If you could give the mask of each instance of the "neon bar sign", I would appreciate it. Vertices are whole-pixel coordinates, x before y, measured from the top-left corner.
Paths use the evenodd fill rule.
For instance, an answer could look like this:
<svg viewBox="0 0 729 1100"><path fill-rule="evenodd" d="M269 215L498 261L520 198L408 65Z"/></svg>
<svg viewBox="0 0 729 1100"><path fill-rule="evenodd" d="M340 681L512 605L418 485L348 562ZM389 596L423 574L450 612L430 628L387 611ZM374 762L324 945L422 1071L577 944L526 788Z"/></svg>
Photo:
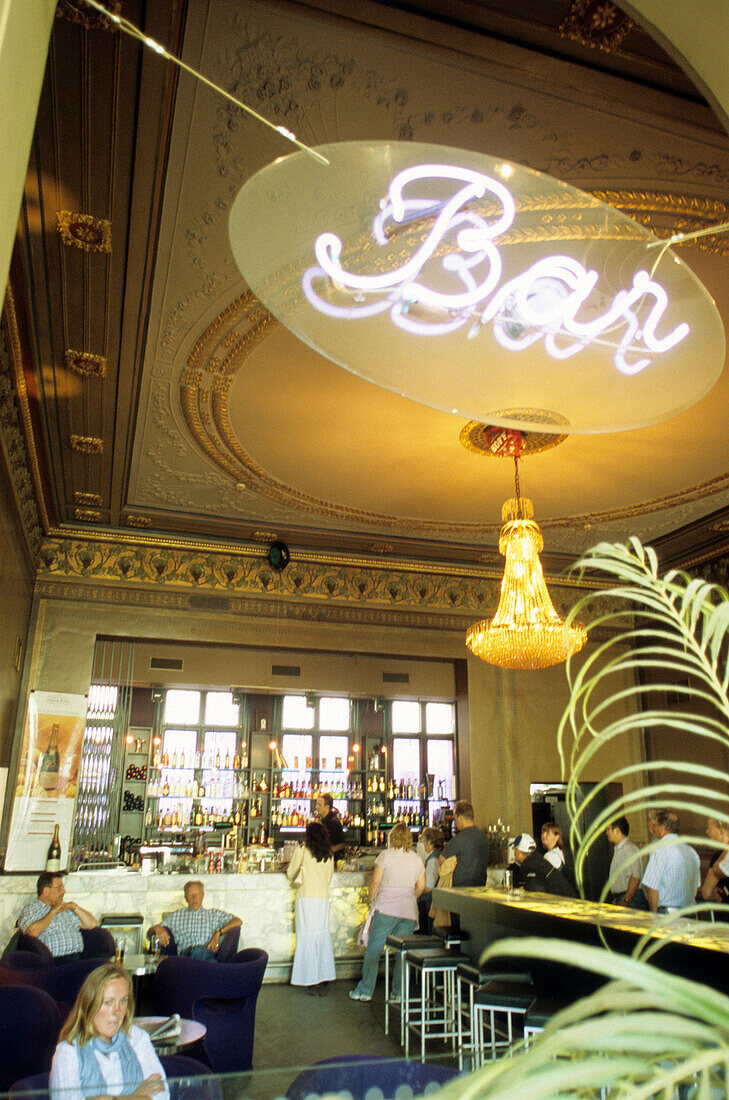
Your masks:
<svg viewBox="0 0 729 1100"><path fill-rule="evenodd" d="M589 302L600 276L570 256L557 254L541 258L522 273L500 284L503 268L496 239L512 225L516 214L515 198L503 183L480 172L457 166L427 164L404 169L393 178L371 227L376 244L388 245L387 223L402 225L419 218L434 218L432 225L412 257L395 270L379 275L358 275L344 269L340 261L343 243L335 233L324 232L316 239L314 251L318 265L306 270L301 284L309 303L324 315L345 320L363 319L388 311L395 326L417 335L443 335L467 326L467 336L472 339L490 322L495 339L505 348L517 351L543 339L546 352L555 360L567 359L595 342L614 349L614 366L625 375L636 375L650 365L653 357L678 345L691 331L685 321L661 336L657 331L669 302L665 289L644 270L635 271L631 288L621 290L598 316L577 316L596 307ZM404 197L407 185L431 179L452 180L462 184L450 198L438 203L431 198ZM491 222L468 208L468 204L489 194L500 204L500 213ZM452 281L454 290L447 293L427 285L427 266L431 260L440 265L439 279ZM456 244L444 257L434 260L446 236ZM331 290L346 301L342 305L332 300ZM326 298L316 288L326 279Z"/></svg>

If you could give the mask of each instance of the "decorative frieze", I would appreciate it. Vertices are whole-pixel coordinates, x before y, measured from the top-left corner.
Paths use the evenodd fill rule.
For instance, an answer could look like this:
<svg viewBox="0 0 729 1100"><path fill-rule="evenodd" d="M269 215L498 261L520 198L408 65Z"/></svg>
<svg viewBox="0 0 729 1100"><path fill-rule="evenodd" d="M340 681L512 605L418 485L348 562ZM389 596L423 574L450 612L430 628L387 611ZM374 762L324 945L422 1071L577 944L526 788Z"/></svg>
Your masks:
<svg viewBox="0 0 729 1100"><path fill-rule="evenodd" d="M142 606L160 606L181 610L200 610L202 600L207 611L265 617L371 625L399 625L405 628L463 630L477 618L492 613L498 604L501 570L455 564L450 566L421 562L392 562L319 555L295 557L283 573L275 572L260 552L252 547L237 550L207 547L197 550L191 545L166 546L163 542L135 543L102 539L46 538L41 551L36 594L56 598L74 598ZM562 577L550 580L550 592L561 615L594 586ZM596 613L603 599L596 597Z"/></svg>

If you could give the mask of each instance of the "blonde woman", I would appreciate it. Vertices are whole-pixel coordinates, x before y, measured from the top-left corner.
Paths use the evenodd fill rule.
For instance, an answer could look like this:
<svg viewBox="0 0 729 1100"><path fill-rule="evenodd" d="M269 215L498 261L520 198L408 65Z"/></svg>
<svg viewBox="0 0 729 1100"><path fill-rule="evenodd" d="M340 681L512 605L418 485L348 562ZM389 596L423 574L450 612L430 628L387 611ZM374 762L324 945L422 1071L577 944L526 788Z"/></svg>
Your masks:
<svg viewBox="0 0 729 1100"><path fill-rule="evenodd" d="M414 933L418 917L417 900L425 890L426 880L423 861L412 849L412 838L409 827L404 822L397 822L390 831L387 849L377 857L370 884L370 901L375 911L373 916L363 963L362 977L356 988L350 992L350 998L359 1001L371 1001L377 979L380 958L387 936L391 934L406 935ZM392 995L394 1000L399 999L401 978L399 966L396 962L393 980Z"/></svg>
<svg viewBox="0 0 729 1100"><path fill-rule="evenodd" d="M131 1096L139 1100L170 1100L165 1075L147 1032L133 1025L134 1005L130 976L120 965L106 964L93 971L83 983L74 1006L60 1034L51 1069L49 1086L54 1100L80 1100L90 1098L101 1100L114 1096Z"/></svg>

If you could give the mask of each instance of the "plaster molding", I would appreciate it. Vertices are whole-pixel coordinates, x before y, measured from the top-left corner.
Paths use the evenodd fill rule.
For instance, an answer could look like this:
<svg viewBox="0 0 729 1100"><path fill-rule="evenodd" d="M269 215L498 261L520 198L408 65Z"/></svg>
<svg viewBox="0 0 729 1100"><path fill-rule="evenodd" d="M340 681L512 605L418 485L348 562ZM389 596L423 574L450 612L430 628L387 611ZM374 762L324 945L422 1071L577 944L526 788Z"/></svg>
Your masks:
<svg viewBox="0 0 729 1100"><path fill-rule="evenodd" d="M0 436L10 478L18 505L21 526L32 561L36 562L43 538L43 527L48 525L37 455L34 448L26 446L33 438L25 379L22 367L22 355L12 294L8 287L6 294L2 328L0 332Z"/></svg>

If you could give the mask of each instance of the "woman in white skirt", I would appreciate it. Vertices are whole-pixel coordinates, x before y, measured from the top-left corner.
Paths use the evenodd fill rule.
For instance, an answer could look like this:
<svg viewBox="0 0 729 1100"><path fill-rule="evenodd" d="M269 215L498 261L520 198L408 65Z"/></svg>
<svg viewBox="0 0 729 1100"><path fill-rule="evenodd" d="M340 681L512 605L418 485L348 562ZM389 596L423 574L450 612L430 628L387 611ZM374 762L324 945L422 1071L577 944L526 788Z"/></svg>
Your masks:
<svg viewBox="0 0 729 1100"><path fill-rule="evenodd" d="M291 984L305 987L309 995L325 995L326 983L335 980L335 965L329 925L330 915L329 886L333 872L333 858L327 832L321 822L310 822L307 826L304 842L297 847L287 870L287 876L298 888L295 904L295 922L296 942Z"/></svg>

